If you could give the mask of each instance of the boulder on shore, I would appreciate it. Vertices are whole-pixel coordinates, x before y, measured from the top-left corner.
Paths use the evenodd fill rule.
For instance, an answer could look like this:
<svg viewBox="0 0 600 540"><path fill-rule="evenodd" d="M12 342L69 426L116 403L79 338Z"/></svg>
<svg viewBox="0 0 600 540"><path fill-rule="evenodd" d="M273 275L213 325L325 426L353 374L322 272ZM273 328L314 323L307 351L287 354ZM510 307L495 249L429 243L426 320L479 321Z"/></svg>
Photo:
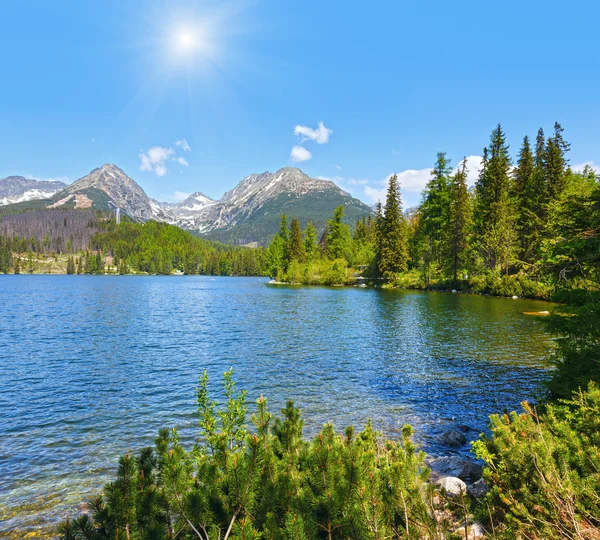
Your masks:
<svg viewBox="0 0 600 540"><path fill-rule="evenodd" d="M471 523L467 526L466 536L465 533L465 527L464 525L453 531L458 534L463 538L465 538L468 540L478 540L484 538L486 533L485 529L483 528L481 524L475 521Z"/></svg>
<svg viewBox="0 0 600 540"><path fill-rule="evenodd" d="M464 481L459 478L455 477L446 477L439 479L435 484L441 489L449 496L453 498L459 497L467 494L467 487Z"/></svg>
<svg viewBox="0 0 600 540"><path fill-rule="evenodd" d="M472 484L467 486L468 492L472 497L481 498L485 496L489 490L489 487L482 478Z"/></svg>

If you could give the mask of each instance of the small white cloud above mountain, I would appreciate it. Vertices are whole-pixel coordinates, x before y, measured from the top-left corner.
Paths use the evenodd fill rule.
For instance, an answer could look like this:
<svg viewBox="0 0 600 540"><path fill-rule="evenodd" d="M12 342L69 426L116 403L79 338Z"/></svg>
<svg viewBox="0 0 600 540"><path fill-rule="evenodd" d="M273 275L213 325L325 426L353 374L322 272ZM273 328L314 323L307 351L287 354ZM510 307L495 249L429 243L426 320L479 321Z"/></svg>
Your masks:
<svg viewBox="0 0 600 540"><path fill-rule="evenodd" d="M298 145L294 145L292 149L290 155L292 161L297 162L302 162L310 160L312 156L311 152L302 146Z"/></svg>
<svg viewBox="0 0 600 540"><path fill-rule="evenodd" d="M325 144L328 142L333 130L325 127L323 122L319 121L317 129L313 129L307 126L303 125L296 125L294 129L294 135L301 137L302 141L312 140L320 144Z"/></svg>
<svg viewBox="0 0 600 540"><path fill-rule="evenodd" d="M167 173L166 162L174 153L174 149L159 146L155 146L150 148L147 152L142 152L139 156L141 161L140 166L140 171L153 171L157 176L162 177Z"/></svg>
<svg viewBox="0 0 600 540"><path fill-rule="evenodd" d="M175 142L175 145L182 148L185 152L187 152L191 151L191 148L185 138L183 138Z"/></svg>
<svg viewBox="0 0 600 540"><path fill-rule="evenodd" d="M140 160L140 170L145 171L154 172L157 176L161 177L166 175L168 171L166 165L168 160L172 160L185 167L189 167L189 162L182 156L176 156L177 152L171 147L153 146L147 151L139 154ZM186 139L181 139L175 142L175 146L186 152L192 151Z"/></svg>

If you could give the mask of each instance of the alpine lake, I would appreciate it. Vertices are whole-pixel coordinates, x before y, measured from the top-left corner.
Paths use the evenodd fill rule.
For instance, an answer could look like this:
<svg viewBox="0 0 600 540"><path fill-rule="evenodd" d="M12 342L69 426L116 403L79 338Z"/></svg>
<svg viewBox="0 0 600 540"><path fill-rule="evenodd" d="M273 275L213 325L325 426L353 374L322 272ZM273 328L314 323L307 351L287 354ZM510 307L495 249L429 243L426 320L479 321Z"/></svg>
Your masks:
<svg viewBox="0 0 600 540"><path fill-rule="evenodd" d="M0 538L52 537L56 524L74 514L114 476L119 455L152 445L160 427L175 427L190 447L199 436L195 391L199 376L207 369L211 386L218 396L223 372L233 366L238 389L246 389L250 413L261 394L268 398L269 409L277 414L290 398L302 409L307 438L329 421L340 431L349 424L359 426L372 418L375 428L389 437L398 437L402 424L413 424L418 442L431 455L453 452L437 442L441 432L460 423L469 427L471 440L487 429L488 415L520 408L520 401L536 399L549 372L553 343L540 318L523 314L548 309L548 303L473 295L356 288L295 287L268 284L265 278L10 275L0 277ZM468 445L454 452L469 452Z"/></svg>

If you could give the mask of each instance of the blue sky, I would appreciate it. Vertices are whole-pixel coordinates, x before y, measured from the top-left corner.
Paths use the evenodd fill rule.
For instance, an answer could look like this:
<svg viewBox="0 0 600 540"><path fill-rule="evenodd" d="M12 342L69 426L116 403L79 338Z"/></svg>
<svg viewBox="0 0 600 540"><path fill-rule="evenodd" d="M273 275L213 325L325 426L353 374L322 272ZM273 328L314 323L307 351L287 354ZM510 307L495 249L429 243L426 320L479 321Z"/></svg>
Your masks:
<svg viewBox="0 0 600 540"><path fill-rule="evenodd" d="M172 201L196 190L218 198L247 174L297 165L311 176L331 178L367 203L378 197L390 172L401 173L407 206L416 203L437 151L446 151L456 164L463 156L479 156L496 122L502 122L515 154L524 134L534 136L539 125L550 131L555 120L561 122L572 145L571 163L600 162L599 42L590 22L599 20L600 7L596 2L480 1L301 1L138 1L4 0L0 38L0 177L16 174L39 178L77 179L103 163L114 162L143 186L151 197ZM469 162L476 170L476 157Z"/></svg>

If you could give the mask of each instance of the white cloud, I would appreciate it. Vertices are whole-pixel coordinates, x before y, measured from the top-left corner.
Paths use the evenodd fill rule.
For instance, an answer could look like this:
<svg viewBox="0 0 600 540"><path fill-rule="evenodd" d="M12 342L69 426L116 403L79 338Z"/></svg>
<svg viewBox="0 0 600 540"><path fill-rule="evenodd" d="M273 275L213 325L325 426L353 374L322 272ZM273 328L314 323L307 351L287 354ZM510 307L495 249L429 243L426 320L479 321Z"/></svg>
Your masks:
<svg viewBox="0 0 600 540"><path fill-rule="evenodd" d="M339 165L335 165L335 166L338 171L341 171L342 169L343 168Z"/></svg>
<svg viewBox="0 0 600 540"><path fill-rule="evenodd" d="M317 129L313 129L308 127L304 125L295 125L294 132L296 136L302 137L302 141L311 140L316 142L319 144L324 144L328 142L330 136L334 131L325 127L322 121L319 121Z"/></svg>
<svg viewBox="0 0 600 540"><path fill-rule="evenodd" d="M425 188L431 177L432 168L425 168L421 169L407 169L396 173L399 181L405 208L419 204L422 191ZM384 201L391 174L382 180L375 181L361 180L349 180L347 184L358 185L363 185L365 198L370 202ZM475 185L481 169L482 156L471 155L467 157L467 182L469 186ZM455 173L456 169L452 171Z"/></svg>
<svg viewBox="0 0 600 540"><path fill-rule="evenodd" d="M368 202L375 203L379 201L383 202L385 200L387 189L387 187L381 188L380 189L370 186L364 186L364 192L366 199L367 197Z"/></svg>
<svg viewBox="0 0 600 540"><path fill-rule="evenodd" d="M175 142L176 146L180 147L185 151L191 151L191 148L185 138L183 138Z"/></svg>
<svg viewBox="0 0 600 540"><path fill-rule="evenodd" d="M160 177L164 176L167 172L165 163L174 153L174 149L156 146L150 148L147 152L139 154L140 160L141 160L140 167L140 171L151 171Z"/></svg>
<svg viewBox="0 0 600 540"><path fill-rule="evenodd" d="M311 159L313 154L304 147L297 145L292 148L290 155L292 161L299 162L303 162Z"/></svg>
<svg viewBox="0 0 600 540"><path fill-rule="evenodd" d="M185 158L181 156L180 156L176 158L176 161L181 165L187 167L189 166L189 164Z"/></svg>
<svg viewBox="0 0 600 540"><path fill-rule="evenodd" d="M593 169L596 173L600 173L600 166L596 164L593 160L573 165L571 168L574 172L581 173L586 166L588 166Z"/></svg>

